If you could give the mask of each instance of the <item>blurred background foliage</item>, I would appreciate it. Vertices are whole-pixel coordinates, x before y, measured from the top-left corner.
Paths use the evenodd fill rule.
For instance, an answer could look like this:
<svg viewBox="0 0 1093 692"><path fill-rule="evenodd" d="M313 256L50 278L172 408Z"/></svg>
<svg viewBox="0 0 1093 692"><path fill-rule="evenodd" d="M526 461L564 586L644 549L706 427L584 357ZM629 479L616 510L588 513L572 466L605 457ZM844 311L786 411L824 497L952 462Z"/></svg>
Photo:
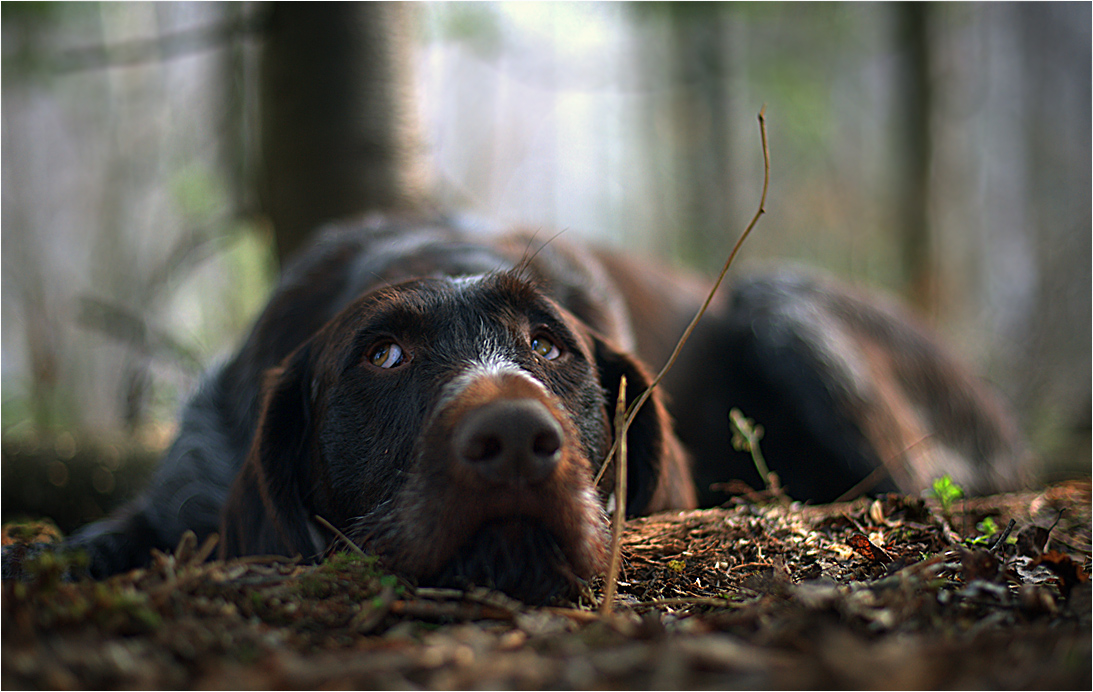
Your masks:
<svg viewBox="0 0 1093 692"><path fill-rule="evenodd" d="M234 3L25 3L2 4L2 428L7 468L17 445L69 452L75 439L158 450L168 439L181 398L197 384L201 370L236 345L276 279L278 263L323 218L373 209L436 208L497 224L563 230L709 272L719 264L758 200L763 168L756 115L765 105L773 162L768 212L746 249L744 266L770 261L800 261L903 296L1012 400L1039 452L1089 472L1091 225L1090 6L1086 3L1010 4L728 3L423 3L406 6ZM355 137L394 143L361 155Z"/></svg>

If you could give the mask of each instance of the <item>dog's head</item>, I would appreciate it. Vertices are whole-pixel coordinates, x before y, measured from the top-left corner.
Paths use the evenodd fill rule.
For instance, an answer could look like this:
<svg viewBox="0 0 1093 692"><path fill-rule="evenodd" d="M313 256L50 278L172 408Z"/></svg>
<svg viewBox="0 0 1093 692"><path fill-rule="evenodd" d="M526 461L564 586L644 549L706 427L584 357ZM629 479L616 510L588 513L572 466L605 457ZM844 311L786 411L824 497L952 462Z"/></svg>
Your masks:
<svg viewBox="0 0 1093 692"><path fill-rule="evenodd" d="M237 479L223 516L223 555L270 553L316 555L334 538L312 521L317 514L341 529L365 549L384 555L391 568L429 584L494 587L532 602L570 593L574 584L604 568L607 541L604 499L608 489L592 487L592 478L614 440L610 416L623 374L632 400L649 384L647 373L637 361L615 349L515 271L458 279L422 279L378 288L352 303L269 374L259 423L248 458ZM628 507L638 512L649 508L664 474L675 473L683 466L662 405L654 398L648 402L628 433Z"/></svg>

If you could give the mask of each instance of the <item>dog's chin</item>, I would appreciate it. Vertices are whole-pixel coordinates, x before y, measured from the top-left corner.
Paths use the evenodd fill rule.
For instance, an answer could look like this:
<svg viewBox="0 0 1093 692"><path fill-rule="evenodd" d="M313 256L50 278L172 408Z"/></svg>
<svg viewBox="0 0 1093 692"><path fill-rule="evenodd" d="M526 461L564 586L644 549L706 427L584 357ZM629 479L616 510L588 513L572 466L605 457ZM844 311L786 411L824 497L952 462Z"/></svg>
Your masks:
<svg viewBox="0 0 1093 692"><path fill-rule="evenodd" d="M573 572L569 562L554 536L537 521L526 519L507 519L492 522L485 525L459 548L453 557L437 572L420 580L421 585L465 589L484 587L497 590L531 605L539 605L575 597L582 580Z"/></svg>

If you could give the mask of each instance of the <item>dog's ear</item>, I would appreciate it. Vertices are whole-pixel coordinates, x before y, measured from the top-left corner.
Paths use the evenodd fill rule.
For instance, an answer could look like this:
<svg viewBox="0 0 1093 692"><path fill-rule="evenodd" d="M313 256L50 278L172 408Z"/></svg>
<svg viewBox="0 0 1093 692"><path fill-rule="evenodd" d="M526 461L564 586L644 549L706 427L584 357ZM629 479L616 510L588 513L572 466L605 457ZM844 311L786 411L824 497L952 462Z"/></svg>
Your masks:
<svg viewBox="0 0 1093 692"><path fill-rule="evenodd" d="M669 416L658 391L654 390L633 421L627 433L627 515L632 516L670 508L694 508L697 503L688 461L682 445L675 436ZM614 407L618 397L621 378L624 374L627 380L626 403L628 407L641 396L652 380L646 368L635 358L617 349L602 339L594 337L594 353L602 385L606 391L609 412L608 419L614 421Z"/></svg>
<svg viewBox="0 0 1093 692"><path fill-rule="evenodd" d="M309 482L309 469L314 448L311 427L313 422L312 377L309 354L309 346L305 344L286 359L285 363L267 373L260 415L250 450L242 468L236 478L222 513L220 554L222 558L256 554L302 555L308 557L322 549L311 536L311 523L302 498Z"/></svg>

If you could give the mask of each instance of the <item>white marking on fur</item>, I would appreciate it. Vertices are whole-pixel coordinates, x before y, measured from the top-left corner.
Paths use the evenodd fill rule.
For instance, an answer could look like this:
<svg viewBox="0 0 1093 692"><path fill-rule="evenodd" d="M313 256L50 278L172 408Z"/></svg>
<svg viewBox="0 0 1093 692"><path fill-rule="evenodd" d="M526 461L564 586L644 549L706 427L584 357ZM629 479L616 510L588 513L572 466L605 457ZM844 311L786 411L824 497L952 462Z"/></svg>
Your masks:
<svg viewBox="0 0 1093 692"><path fill-rule="evenodd" d="M499 378L506 375L519 377L534 386L546 396L551 396L544 384L502 353L495 342L485 341L478 358L467 363L464 369L455 378L445 385L436 409L442 410L472 384L482 378Z"/></svg>
<svg viewBox="0 0 1093 692"><path fill-rule="evenodd" d="M453 287L462 292L466 289L481 284L487 275L485 274L470 275L450 277L446 277Z"/></svg>

